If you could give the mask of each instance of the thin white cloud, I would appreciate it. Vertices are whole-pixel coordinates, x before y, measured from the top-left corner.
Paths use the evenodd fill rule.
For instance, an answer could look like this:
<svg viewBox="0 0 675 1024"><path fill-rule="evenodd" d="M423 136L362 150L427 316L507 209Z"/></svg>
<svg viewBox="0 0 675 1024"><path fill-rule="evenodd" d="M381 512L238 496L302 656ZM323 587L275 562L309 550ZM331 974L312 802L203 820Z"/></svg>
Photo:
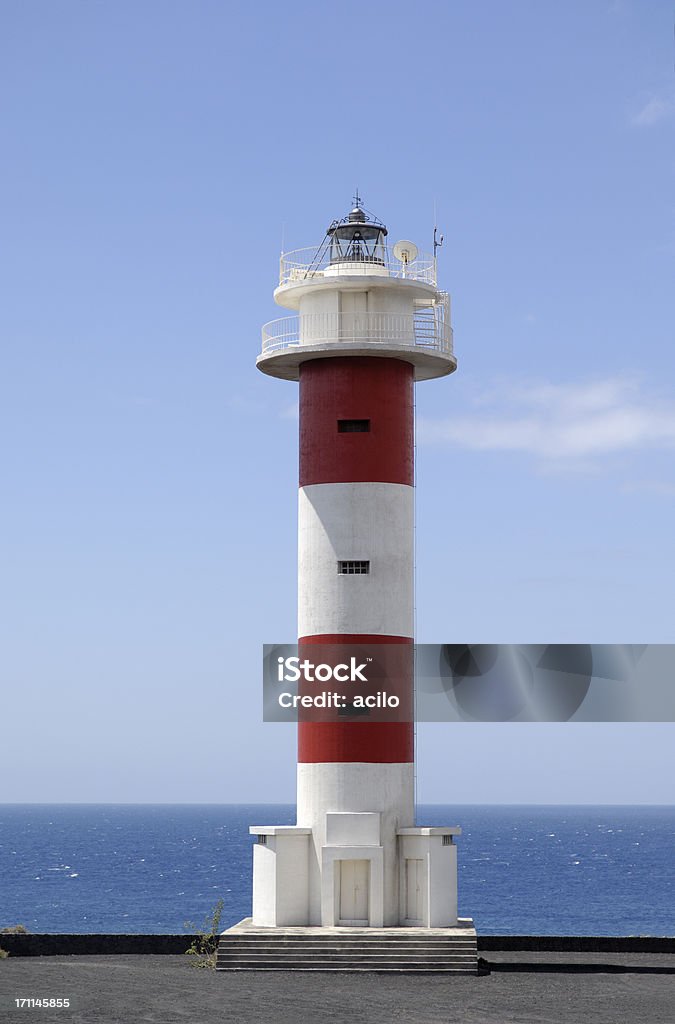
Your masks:
<svg viewBox="0 0 675 1024"><path fill-rule="evenodd" d="M637 493L644 492L651 494L668 497L675 497L675 483L659 480L637 480L624 484L623 489L624 493Z"/></svg>
<svg viewBox="0 0 675 1024"><path fill-rule="evenodd" d="M675 114L675 97L654 94L642 104L640 108L630 117L630 123L636 127L648 127L672 116Z"/></svg>
<svg viewBox="0 0 675 1024"><path fill-rule="evenodd" d="M616 377L587 382L570 384L503 382L499 388L475 397L473 409L467 413L441 420L421 420L419 426L420 442L441 443L473 450L522 453L548 460L556 460L588 467L602 457L675 446L675 401L666 401L647 393L632 379Z"/></svg>
<svg viewBox="0 0 675 1024"><path fill-rule="evenodd" d="M299 402L297 401L283 408L280 412L280 418L284 419L297 420L299 419Z"/></svg>
<svg viewBox="0 0 675 1024"><path fill-rule="evenodd" d="M229 409L236 413L258 415L264 408L260 400L251 398L245 395L235 394L226 398L225 403Z"/></svg>

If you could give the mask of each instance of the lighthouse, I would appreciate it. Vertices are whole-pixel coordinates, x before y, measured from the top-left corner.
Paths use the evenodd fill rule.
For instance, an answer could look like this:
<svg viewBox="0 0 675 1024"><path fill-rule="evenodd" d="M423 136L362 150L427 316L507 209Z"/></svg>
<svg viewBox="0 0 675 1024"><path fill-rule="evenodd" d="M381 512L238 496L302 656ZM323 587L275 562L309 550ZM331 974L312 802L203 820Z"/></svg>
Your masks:
<svg viewBox="0 0 675 1024"><path fill-rule="evenodd" d="M321 245L282 254L275 301L290 314L265 325L257 366L264 374L299 384L298 651L367 649L382 652L381 665L396 667L399 715L301 715L298 725L297 784L297 825L254 825L253 912L250 927L268 929L457 929L456 841L461 829L453 826L419 827L415 825L414 760L414 393L416 383L446 376L456 370L448 294L438 289L436 252L425 256L408 240L389 246L387 227L365 209L357 193L350 213L330 224Z"/></svg>

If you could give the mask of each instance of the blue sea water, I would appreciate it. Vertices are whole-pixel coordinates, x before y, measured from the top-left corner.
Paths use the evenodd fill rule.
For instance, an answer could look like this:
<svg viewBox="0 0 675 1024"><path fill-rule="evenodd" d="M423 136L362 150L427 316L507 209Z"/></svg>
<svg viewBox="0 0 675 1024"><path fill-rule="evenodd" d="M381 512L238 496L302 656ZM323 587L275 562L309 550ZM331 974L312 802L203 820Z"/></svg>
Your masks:
<svg viewBox="0 0 675 1024"><path fill-rule="evenodd" d="M249 824L293 823L296 808L287 805L0 805L0 927L21 922L32 932L181 933L187 920L200 924L222 896L224 903L223 928L250 914L252 847ZM481 934L675 935L675 807L419 806L418 824L460 824L459 855L460 914L473 916Z"/></svg>

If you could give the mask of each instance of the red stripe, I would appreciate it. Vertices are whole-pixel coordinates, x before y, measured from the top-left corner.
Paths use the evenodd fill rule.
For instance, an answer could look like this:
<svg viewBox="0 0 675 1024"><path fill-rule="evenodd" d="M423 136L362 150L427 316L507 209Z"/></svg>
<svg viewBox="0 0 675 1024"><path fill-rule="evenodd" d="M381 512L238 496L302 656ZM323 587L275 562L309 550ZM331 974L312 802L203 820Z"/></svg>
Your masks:
<svg viewBox="0 0 675 1024"><path fill-rule="evenodd" d="M411 763L414 759L414 731L413 722L298 722L298 763L358 762L377 763ZM323 634L299 639L299 647L325 644L413 644L413 638L392 636L353 634ZM409 686L412 693L413 681L411 677Z"/></svg>
<svg viewBox="0 0 675 1024"><path fill-rule="evenodd" d="M363 723L344 725L340 723L318 722L314 723L298 723L298 763L364 762L369 763L412 763L414 759L414 732L412 723Z"/></svg>
<svg viewBox="0 0 675 1024"><path fill-rule="evenodd" d="M369 357L335 357L304 362L300 368L300 486L333 482L388 482L412 485L414 480L413 460L414 426L414 367L403 360ZM369 432L340 433L337 424L340 419L370 419Z"/></svg>

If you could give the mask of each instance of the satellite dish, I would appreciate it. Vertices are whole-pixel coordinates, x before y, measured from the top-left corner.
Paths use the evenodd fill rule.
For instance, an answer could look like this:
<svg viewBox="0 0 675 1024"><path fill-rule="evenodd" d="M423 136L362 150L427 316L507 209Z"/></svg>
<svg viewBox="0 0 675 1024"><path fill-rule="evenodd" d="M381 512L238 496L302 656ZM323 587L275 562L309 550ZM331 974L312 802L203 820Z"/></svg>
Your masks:
<svg viewBox="0 0 675 1024"><path fill-rule="evenodd" d="M393 255L400 261L405 264L413 262L417 258L418 252L418 248L412 241L402 240L395 243L393 247Z"/></svg>

